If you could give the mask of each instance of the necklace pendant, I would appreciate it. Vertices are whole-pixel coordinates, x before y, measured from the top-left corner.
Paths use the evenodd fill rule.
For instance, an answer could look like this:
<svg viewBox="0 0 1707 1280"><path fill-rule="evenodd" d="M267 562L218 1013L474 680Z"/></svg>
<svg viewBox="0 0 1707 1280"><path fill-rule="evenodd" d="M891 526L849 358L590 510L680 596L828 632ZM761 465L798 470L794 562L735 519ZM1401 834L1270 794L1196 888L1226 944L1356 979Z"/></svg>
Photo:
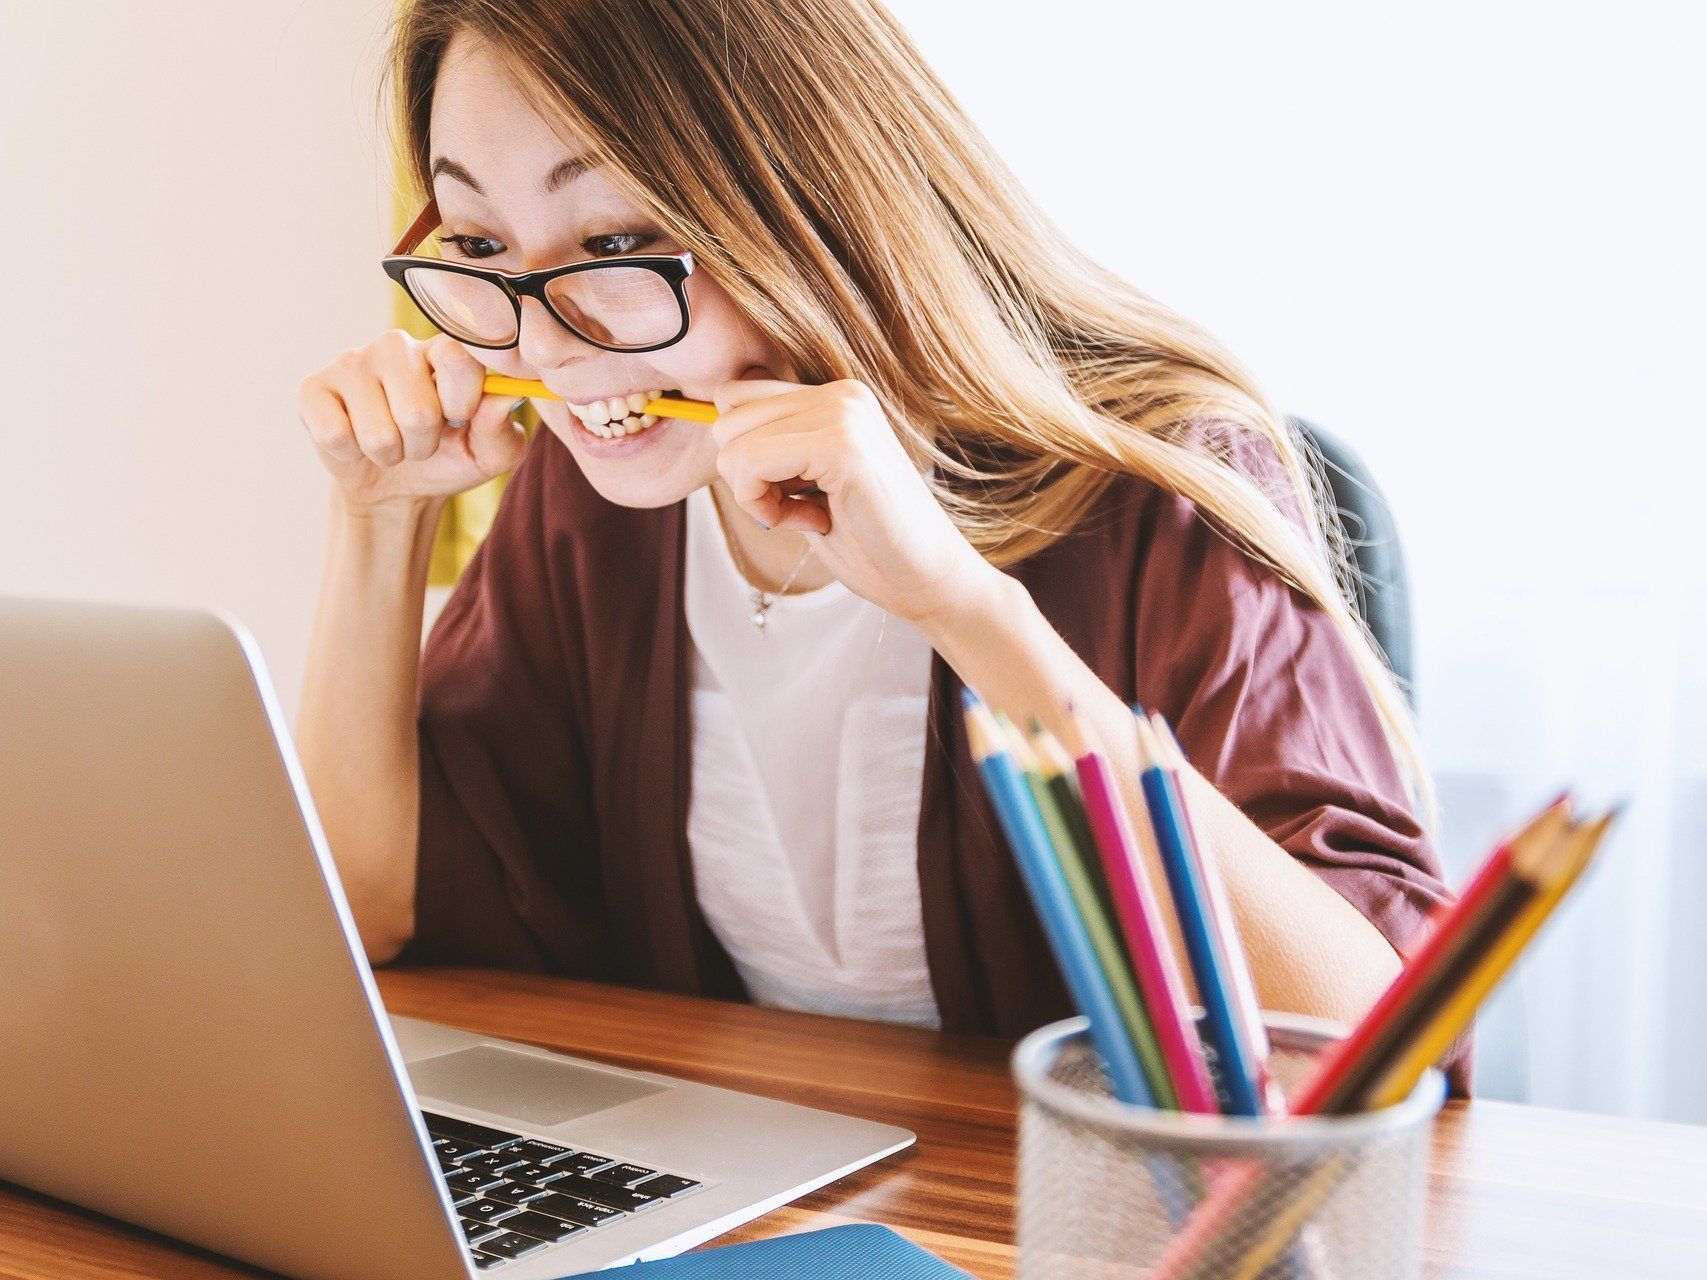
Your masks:
<svg viewBox="0 0 1707 1280"><path fill-rule="evenodd" d="M765 637L767 633L769 601L763 593L755 590L751 594L751 611L749 615L749 620L758 632L761 639Z"/></svg>

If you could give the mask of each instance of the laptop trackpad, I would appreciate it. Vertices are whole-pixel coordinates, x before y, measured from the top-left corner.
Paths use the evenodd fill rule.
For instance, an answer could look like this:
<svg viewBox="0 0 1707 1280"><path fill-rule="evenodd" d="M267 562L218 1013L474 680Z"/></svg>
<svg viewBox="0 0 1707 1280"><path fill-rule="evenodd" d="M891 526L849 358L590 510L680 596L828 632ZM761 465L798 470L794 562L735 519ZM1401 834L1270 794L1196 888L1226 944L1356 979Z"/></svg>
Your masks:
<svg viewBox="0 0 1707 1280"><path fill-rule="evenodd" d="M533 1127L549 1127L664 1091L668 1087L595 1068L482 1044L409 1064L407 1070L418 1095L510 1118Z"/></svg>

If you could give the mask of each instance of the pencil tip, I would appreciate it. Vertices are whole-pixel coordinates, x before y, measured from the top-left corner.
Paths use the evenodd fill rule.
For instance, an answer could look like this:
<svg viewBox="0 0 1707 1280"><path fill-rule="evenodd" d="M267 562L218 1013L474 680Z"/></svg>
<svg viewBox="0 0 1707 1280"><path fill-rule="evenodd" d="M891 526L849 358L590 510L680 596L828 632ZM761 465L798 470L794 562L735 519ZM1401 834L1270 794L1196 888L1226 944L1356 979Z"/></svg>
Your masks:
<svg viewBox="0 0 1707 1280"><path fill-rule="evenodd" d="M963 685L960 690L963 707L970 710L982 705L982 700L979 696L971 687Z"/></svg>

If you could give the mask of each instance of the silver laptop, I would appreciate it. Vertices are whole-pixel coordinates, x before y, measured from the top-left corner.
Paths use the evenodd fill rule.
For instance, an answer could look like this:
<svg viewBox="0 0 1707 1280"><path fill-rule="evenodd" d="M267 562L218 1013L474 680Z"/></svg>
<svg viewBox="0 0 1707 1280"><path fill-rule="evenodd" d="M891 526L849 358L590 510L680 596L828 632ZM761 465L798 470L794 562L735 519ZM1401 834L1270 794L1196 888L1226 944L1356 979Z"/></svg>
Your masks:
<svg viewBox="0 0 1707 1280"><path fill-rule="evenodd" d="M239 623L204 612L0 599L0 1178L282 1273L314 1280L428 1280L491 1273L523 1280L569 1275L681 1251L910 1144L908 1131L652 1074L629 1071L384 1014L275 696L254 640Z"/></svg>

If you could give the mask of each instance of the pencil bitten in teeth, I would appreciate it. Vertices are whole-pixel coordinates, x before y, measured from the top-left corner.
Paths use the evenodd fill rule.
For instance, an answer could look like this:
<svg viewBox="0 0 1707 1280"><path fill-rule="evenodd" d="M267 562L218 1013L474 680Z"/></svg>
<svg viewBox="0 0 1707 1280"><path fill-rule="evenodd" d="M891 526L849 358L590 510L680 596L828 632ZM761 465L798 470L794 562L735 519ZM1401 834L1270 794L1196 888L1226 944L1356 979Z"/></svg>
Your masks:
<svg viewBox="0 0 1707 1280"><path fill-rule="evenodd" d="M655 424L659 419L658 415L644 412L646 405L666 394L663 390L655 389L583 403L567 402L570 409L582 425L591 433L607 439L613 439L635 434Z"/></svg>

